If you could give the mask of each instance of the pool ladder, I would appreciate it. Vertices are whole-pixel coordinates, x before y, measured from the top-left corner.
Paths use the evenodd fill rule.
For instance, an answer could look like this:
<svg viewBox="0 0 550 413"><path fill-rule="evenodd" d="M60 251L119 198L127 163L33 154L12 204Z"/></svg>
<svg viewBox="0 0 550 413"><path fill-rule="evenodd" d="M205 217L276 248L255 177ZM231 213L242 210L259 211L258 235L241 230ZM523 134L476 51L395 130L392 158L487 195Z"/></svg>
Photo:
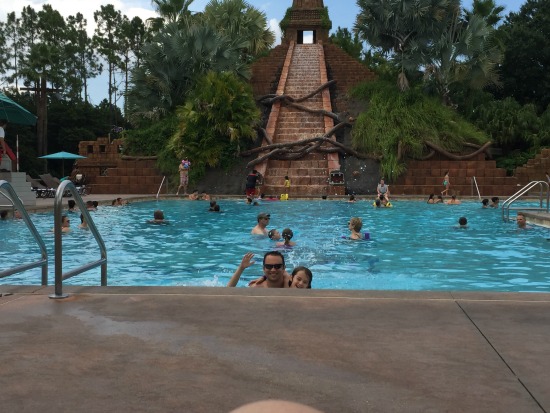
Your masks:
<svg viewBox="0 0 550 413"><path fill-rule="evenodd" d="M509 222L510 209L514 210L531 211L541 211L549 213L550 195L550 186L548 182L542 181L532 181L519 190L513 195L504 201L502 205L502 217L504 222ZM526 194L531 190L535 188L537 185L540 189L539 196L539 207L535 208L529 207L512 207L511 205L516 201L522 196ZM543 206L543 199L546 198L546 207Z"/></svg>
<svg viewBox="0 0 550 413"><path fill-rule="evenodd" d="M12 214L14 214L16 209L21 212L22 217L35 241L39 247L41 255L41 259L37 261L20 265L0 271L0 278L4 278L14 274L22 272L34 268L41 267L41 285L47 285L48 271L48 256L45 244L32 221L23 204L17 195L15 191L9 182L4 180L0 180L0 195L9 201L11 205L0 205L0 207L8 207L12 209ZM4 193L5 190L8 194Z"/></svg>
<svg viewBox="0 0 550 413"><path fill-rule="evenodd" d="M56 191L54 202L54 247L55 269L55 293L49 296L54 299L65 298L69 295L62 293L62 281L86 271L101 266L101 286L107 286L107 254L105 245L99 232L77 189L71 181L66 180L61 183ZM100 259L81 266L63 274L62 257L62 232L61 223L63 208L63 194L67 191L71 193L99 247L100 251ZM0 183L0 189L4 189L8 192L9 196L5 195L1 190L0 193L11 202L11 206L13 210L18 209L41 250L42 259L36 262L19 266L0 272L0 278L2 278L30 269L42 266L42 285L48 285L47 273L48 257L46 248L42 239L31 220L24 206L9 182L2 180Z"/></svg>

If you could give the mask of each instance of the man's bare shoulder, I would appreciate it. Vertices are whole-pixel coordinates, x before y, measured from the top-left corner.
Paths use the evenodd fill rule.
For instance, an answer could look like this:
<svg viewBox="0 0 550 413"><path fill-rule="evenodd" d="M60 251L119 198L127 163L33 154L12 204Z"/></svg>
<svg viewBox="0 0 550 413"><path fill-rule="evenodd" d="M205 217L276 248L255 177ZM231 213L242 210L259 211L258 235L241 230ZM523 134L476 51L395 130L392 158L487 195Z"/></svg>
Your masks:
<svg viewBox="0 0 550 413"><path fill-rule="evenodd" d="M251 234L256 235L263 235L267 236L268 234L267 230L261 228L257 226L251 230Z"/></svg>

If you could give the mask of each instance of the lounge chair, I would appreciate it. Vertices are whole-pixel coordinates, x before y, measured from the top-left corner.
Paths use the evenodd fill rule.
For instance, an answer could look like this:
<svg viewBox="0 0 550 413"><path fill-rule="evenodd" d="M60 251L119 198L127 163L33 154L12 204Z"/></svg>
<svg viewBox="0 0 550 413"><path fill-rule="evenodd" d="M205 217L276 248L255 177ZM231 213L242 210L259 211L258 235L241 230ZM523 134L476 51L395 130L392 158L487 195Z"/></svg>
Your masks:
<svg viewBox="0 0 550 413"><path fill-rule="evenodd" d="M55 193L55 190L53 190L44 185L39 179L32 178L30 175L26 174L26 181L31 184L32 190L36 193L36 197L39 198L44 198L53 197Z"/></svg>
<svg viewBox="0 0 550 413"><path fill-rule="evenodd" d="M49 173L47 174L43 174L39 175L40 179L45 183L52 193L51 197L52 196L55 196L56 191L60 184L60 180L54 177L50 174ZM63 195L64 196L70 196L70 191L66 191Z"/></svg>

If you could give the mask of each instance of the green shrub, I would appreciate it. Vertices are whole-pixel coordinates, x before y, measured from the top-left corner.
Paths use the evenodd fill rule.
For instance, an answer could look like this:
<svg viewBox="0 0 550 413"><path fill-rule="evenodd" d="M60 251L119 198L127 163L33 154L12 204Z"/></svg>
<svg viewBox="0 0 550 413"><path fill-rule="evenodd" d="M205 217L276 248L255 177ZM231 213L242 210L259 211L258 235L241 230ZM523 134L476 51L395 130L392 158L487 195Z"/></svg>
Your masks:
<svg viewBox="0 0 550 413"><path fill-rule="evenodd" d="M363 83L352 92L353 97L368 101L368 108L358 118L352 132L352 141L355 148L361 151L373 154L381 158L381 175L392 182L407 169L403 162L408 158L417 158L427 153L426 140L452 152L462 151L464 142L483 144L488 140L486 135L464 119L452 109L442 105L438 98L425 96L419 88L412 88L405 92L399 92L395 84L383 81ZM401 160L396 156L401 149Z"/></svg>
<svg viewBox="0 0 550 413"><path fill-rule="evenodd" d="M184 105L177 109L178 126L170 141L170 149L181 158L189 158L193 163L193 168L197 171L204 171L206 167L226 166L231 163L230 159L234 159L242 145L249 146L257 136L255 128L260 120L260 112L256 106L250 86L246 84L230 73L218 73L210 72L199 81Z"/></svg>

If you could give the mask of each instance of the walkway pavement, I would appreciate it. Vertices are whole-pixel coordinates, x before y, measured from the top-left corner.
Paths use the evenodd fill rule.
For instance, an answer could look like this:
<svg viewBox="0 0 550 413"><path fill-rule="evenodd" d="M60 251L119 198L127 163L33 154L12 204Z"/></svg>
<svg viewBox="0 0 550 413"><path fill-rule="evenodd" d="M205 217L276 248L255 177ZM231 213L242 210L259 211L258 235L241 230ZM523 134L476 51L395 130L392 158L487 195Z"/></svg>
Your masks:
<svg viewBox="0 0 550 413"><path fill-rule="evenodd" d="M550 294L513 294L299 290L260 290L240 288L116 287L64 287L70 298L59 300L48 299L53 287L0 286L0 366L0 405L3 412L226 412L251 401L274 398L296 401L328 413L379 412L550 412Z"/></svg>

